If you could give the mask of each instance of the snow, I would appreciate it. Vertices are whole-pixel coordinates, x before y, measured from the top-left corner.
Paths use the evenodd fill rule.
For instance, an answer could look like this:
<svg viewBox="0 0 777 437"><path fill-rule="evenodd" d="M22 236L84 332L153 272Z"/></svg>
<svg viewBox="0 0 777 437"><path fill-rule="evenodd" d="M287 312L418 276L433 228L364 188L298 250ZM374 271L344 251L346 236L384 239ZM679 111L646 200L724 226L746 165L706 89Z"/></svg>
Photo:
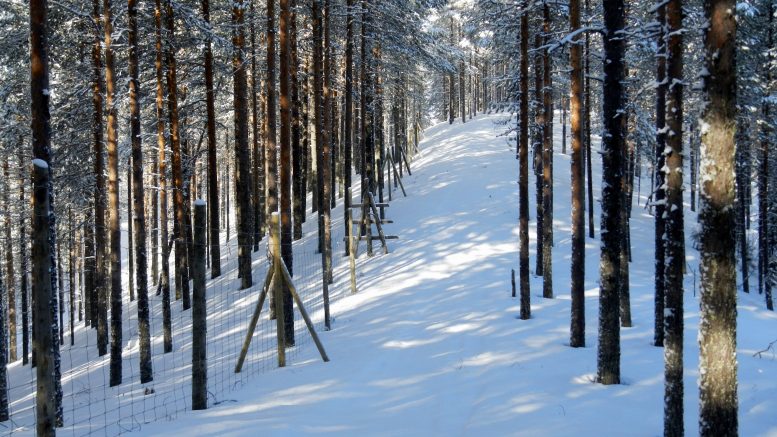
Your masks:
<svg viewBox="0 0 777 437"><path fill-rule="evenodd" d="M33 161L33 165L40 168L44 169L48 169L48 164L45 160L41 159L34 159Z"/></svg>
<svg viewBox="0 0 777 437"><path fill-rule="evenodd" d="M202 199L197 199L194 201L194 205L197 206L206 206L206 201Z"/></svg>
<svg viewBox="0 0 777 437"><path fill-rule="evenodd" d="M653 218L643 208L648 193L635 193L632 223L631 303L634 327L621 330L622 385L604 386L592 382L596 373L599 243L586 238L586 348L569 348L571 230L569 181L570 157L560 153L561 123L554 123L557 148L554 158L554 299L542 299L542 277L531 276L532 320L518 320L519 298L511 298L510 269L518 270L517 170L513 143L500 136L506 114L479 116L465 124L439 124L428 129L413 166L413 175L403 178L409 198L395 197L386 215L392 220L390 254L358 259L358 293L351 296L340 250L335 251L336 270L331 292L342 297L332 301L333 330L318 332L332 362L322 363L310 346L303 359L254 377L209 410L177 414L177 419L138 425L130 435L172 436L329 435L551 435L556 436L661 435L663 423L663 350L653 346ZM765 311L760 295L739 295L739 330L737 356L739 363L740 435L777 435L777 378L777 358L773 352L753 357L775 338L777 315ZM698 306L697 287L698 255L689 240L697 220L686 206L687 263L690 267L685 278L685 430L688 435L698 434ZM530 193L530 254L532 267L536 253L535 196ZM334 230L342 227L342 207L340 201L332 214ZM599 193L601 174L598 160L594 160L594 188ZM306 223L306 236L315 245L315 219ZM238 303L252 305L258 290ZM32 435L31 429L13 435ZM234 261L223 268L235 269ZM529 185L535 187L531 171ZM10 368L19 375L20 366ZM595 218L599 222L598 201Z"/></svg>

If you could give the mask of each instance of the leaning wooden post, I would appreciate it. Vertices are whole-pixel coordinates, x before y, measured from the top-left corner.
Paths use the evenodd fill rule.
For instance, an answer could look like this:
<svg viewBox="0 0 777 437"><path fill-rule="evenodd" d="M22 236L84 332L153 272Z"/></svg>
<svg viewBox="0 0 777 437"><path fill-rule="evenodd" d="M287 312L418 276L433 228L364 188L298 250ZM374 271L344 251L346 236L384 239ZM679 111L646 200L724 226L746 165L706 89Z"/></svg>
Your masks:
<svg viewBox="0 0 777 437"><path fill-rule="evenodd" d="M33 213L32 236L32 291L34 306L34 327L36 335L33 344L36 355L36 413L36 436L55 436L55 388L53 360L52 318L49 306L51 295L50 245L48 240L49 226L49 168L45 161L36 158L33 162Z"/></svg>
<svg viewBox="0 0 777 437"><path fill-rule="evenodd" d="M193 308L192 317L193 321L192 354L192 410L198 410L207 409L207 348L206 344L207 334L206 295L205 275L206 223L206 201L199 199L194 202L195 209L194 216L194 235L192 265L193 289Z"/></svg>
<svg viewBox="0 0 777 437"><path fill-rule="evenodd" d="M279 213L273 212L271 216L271 225L272 253L274 274L272 275L277 279L272 283L274 284L273 291L277 330L278 362L278 367L285 367L286 362L285 355L285 324L283 306L283 294L284 281L282 280L281 265L283 261L281 258Z"/></svg>

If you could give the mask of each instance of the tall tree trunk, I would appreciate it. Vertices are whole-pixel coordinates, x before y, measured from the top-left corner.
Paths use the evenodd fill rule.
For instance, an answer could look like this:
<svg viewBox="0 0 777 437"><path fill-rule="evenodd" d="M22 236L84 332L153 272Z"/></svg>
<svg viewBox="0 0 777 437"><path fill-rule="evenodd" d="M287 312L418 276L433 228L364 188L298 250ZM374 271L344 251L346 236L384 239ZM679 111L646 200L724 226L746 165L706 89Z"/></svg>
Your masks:
<svg viewBox="0 0 777 437"><path fill-rule="evenodd" d="M264 233L262 227L264 222L263 211L260 207L260 191L263 187L260 169L263 165L262 155L260 151L261 144L260 143L258 93L259 95L257 84L258 76L256 47L257 45L255 24L256 18L255 5L256 1L250 0L250 13L249 17L250 25L251 63L251 86L252 134L252 189L251 198L252 208L254 213L252 219L252 230L253 250L258 252L260 243Z"/></svg>
<svg viewBox="0 0 777 437"><path fill-rule="evenodd" d="M276 0L268 0L267 5L267 70L266 93L267 97L265 119L267 137L265 141L266 150L265 155L265 161L266 191L267 195L266 206L267 210L266 219L273 213L278 211L279 202L278 195L278 183L277 160L278 153L277 136L277 102L275 86L277 74L276 72L275 7ZM275 307L271 303L271 308Z"/></svg>
<svg viewBox="0 0 777 437"><path fill-rule="evenodd" d="M93 66L93 125L94 151L94 172L95 176L94 197L95 268L94 273L94 287L92 291L92 326L97 328L97 338L98 352L100 356L107 354L108 350L107 288L106 279L108 269L106 265L108 260L105 221L106 197L104 167L102 73L102 38L98 30L95 34L92 54ZM100 0L93 0L93 19L96 30L101 28Z"/></svg>
<svg viewBox="0 0 777 437"><path fill-rule="evenodd" d="M543 155L545 120L545 114L543 94L543 66L542 31L540 26L534 33L534 47L532 48L534 64L534 95L531 103L534 116L534 122L532 138L532 152L535 181L536 232L535 276L543 276L543 252L544 248L543 239L543 223L544 219L543 186L544 181L543 172Z"/></svg>
<svg viewBox="0 0 777 437"><path fill-rule="evenodd" d="M620 337L619 314L620 265L620 252L623 234L621 215L623 204L622 184L624 165L625 131L625 94L623 89L625 41L620 34L624 27L625 15L624 0L604 0L603 6L605 31L604 48L603 120L604 130L602 137L602 189L600 282L598 362L597 381L606 385L620 383Z"/></svg>
<svg viewBox="0 0 777 437"><path fill-rule="evenodd" d="M9 362L13 362L17 360L17 317L16 310L17 306L15 277L14 266L12 230L13 225L11 217L10 192L11 190L11 179L9 167L10 157L3 162L3 172L5 180L5 184L3 194L3 207L6 212L4 223L6 250L5 268L7 293L8 311L9 357Z"/></svg>
<svg viewBox="0 0 777 437"><path fill-rule="evenodd" d="M582 105L582 89L583 81L581 63L581 48L578 42L580 36L575 36L570 47L571 87L570 109L572 158L571 163L571 198L572 203L571 222L572 226L571 281L571 326L570 347L585 347L585 299L584 295L585 255L584 193L583 160L582 152L583 146L583 131L584 113ZM580 28L580 5L579 0L570 0L570 32L577 32Z"/></svg>
<svg viewBox="0 0 777 437"><path fill-rule="evenodd" d="M138 62L137 19L137 0L128 0L129 43L130 97L132 152L132 167L133 217L127 222L134 223L135 266L138 303L137 303L140 358L140 377L141 383L150 382L153 378L151 355L150 322L147 275L146 232L145 212L143 182L143 157L141 135L141 126L139 102L140 98Z"/></svg>
<svg viewBox="0 0 777 437"><path fill-rule="evenodd" d="M584 178L587 188L588 234L589 238L594 238L595 234L594 223L594 205L593 192L592 169L591 134L591 92L590 69L591 58L590 47L590 32L585 32L584 87L585 91L584 98L584 105L585 109L584 116L584 155L587 174ZM585 0L586 25L590 25L591 16L589 0Z"/></svg>
<svg viewBox="0 0 777 437"><path fill-rule="evenodd" d="M213 79L213 59L211 38L209 34L205 43L204 64L206 95L207 136L208 144L207 154L208 172L209 237L211 265L211 278L218 278L221 274L220 228L219 217L218 173L215 113L215 95ZM206 23L210 24L210 0L201 0L201 6L203 18Z"/></svg>
<svg viewBox="0 0 777 437"><path fill-rule="evenodd" d="M280 86L280 166L279 170L280 182L280 197L281 256L289 272L293 276L292 217L292 178L291 109L291 44L290 40L291 12L292 4L291 0L280 0L279 42ZM283 295L283 303L286 345L294 345L294 324L292 295L288 289L284 286Z"/></svg>
<svg viewBox="0 0 777 437"><path fill-rule="evenodd" d="M543 169L542 173L543 177L542 194L543 211L544 215L542 232L543 238L542 243L544 247L542 252L543 274L543 297L553 299L552 263L553 229L553 200L552 196L553 190L553 109L552 96L553 92L552 85L552 60L547 46L550 39L551 23L550 8L547 2L543 2L543 31L544 35L543 42L543 79L544 87L543 100L544 118L542 155Z"/></svg>
<svg viewBox="0 0 777 437"><path fill-rule="evenodd" d="M655 275L654 334L654 345L658 347L664 347L665 328L664 327L665 287L664 273L665 255L664 235L665 229L665 181L663 169L665 162L664 152L666 141L665 127L666 121L666 43L665 39L666 31L666 5L662 2L657 9L659 28L657 40L656 67L656 136L656 142L653 192L654 190L655 222L654 246L655 254L654 271Z"/></svg>
<svg viewBox="0 0 777 437"><path fill-rule="evenodd" d="M132 157L130 156L127 162L126 171L126 178L127 188L126 192L127 198L127 239L128 269L128 288L130 300L131 302L135 300L135 284L133 275L135 270L134 263L133 240L133 225L132 221L133 213L132 197L133 199L132 161Z"/></svg>
<svg viewBox="0 0 777 437"><path fill-rule="evenodd" d="M529 28L528 17L528 3L524 3L524 9L521 19L520 49L521 53L520 68L520 130L518 142L519 176L519 269L520 291L520 318L525 320L531 318L529 280L529 233L528 164L529 131L528 126L529 121L528 50Z"/></svg>
<svg viewBox="0 0 777 437"><path fill-rule="evenodd" d="M666 436L680 436L684 434L683 421L683 271L685 261L683 205L682 189L683 149L683 108L682 104L683 94L682 22L683 16L681 0L669 0L666 7L667 31L666 35L667 55L667 83L672 85L668 87L666 118L667 129L665 167L666 188L665 259L665 366L665 402L664 431Z"/></svg>
<svg viewBox="0 0 777 437"><path fill-rule="evenodd" d="M26 215L23 206L26 205L25 194L25 186L28 180L25 178L26 170L24 155L20 147L18 159L19 163L19 205L22 205L22 212L19 218L19 235L20 285L22 320L22 359L23 365L27 365L30 351L30 299L28 285L28 257L27 253L28 237L29 237L26 226Z"/></svg>
<svg viewBox="0 0 777 437"><path fill-rule="evenodd" d="M111 0L103 0L103 17L107 118L107 136L108 204L108 231L110 239L110 276L111 280L110 307L111 318L110 373L109 382L111 387L122 383L122 321L121 280L121 247L119 195L119 175L117 113L114 100L115 92L115 84L112 39L113 24L112 19Z"/></svg>
<svg viewBox="0 0 777 437"><path fill-rule="evenodd" d="M167 166L165 136L164 101L164 89L162 68L163 56L163 51L161 35L162 23L162 7L161 0L155 0L155 45L156 57L155 61L156 83L156 91L155 102L157 126L158 169L159 185L159 203L160 219L159 223L161 242L161 272L159 286L161 290L162 298L163 328L163 347L164 353L172 352L172 335L170 297L170 284L169 257L170 247L168 241L168 221Z"/></svg>
<svg viewBox="0 0 777 437"><path fill-rule="evenodd" d="M767 61L764 68L764 83L767 91L761 104L763 120L760 130L760 159L761 165L758 184L759 218L759 227L758 231L759 245L759 293L765 292L766 305L768 310L773 310L772 289L769 260L772 253L770 237L769 198L769 182L771 169L769 165L770 135L772 128L769 107L769 94L773 88L771 74L772 63L771 54L773 49L772 42L772 20L774 10L772 1L769 2L768 12Z"/></svg>
<svg viewBox="0 0 777 437"><path fill-rule="evenodd" d="M710 74L702 77L705 101L702 119L706 128L702 130L701 164L700 228L701 285L699 334L700 356L699 372L700 404L699 431L701 436L736 436L738 432L737 366L736 355L737 302L735 244L735 186L736 78L736 21L734 13L736 6L734 0L705 0L704 5L708 26L705 33L705 65Z"/></svg>
<svg viewBox="0 0 777 437"><path fill-rule="evenodd" d="M251 256L252 226L251 197L249 188L251 179L250 170L250 159L248 135L248 127L247 76L243 53L245 46L244 18L245 8L242 0L236 0L233 4L232 20L234 28L233 33L234 118L235 128L235 166L236 194L236 218L238 230L237 236L238 242L238 273L241 280L241 289L246 289L252 286Z"/></svg>
<svg viewBox="0 0 777 437"><path fill-rule="evenodd" d="M54 398L53 409L55 425L60 428L63 424L62 392L61 383L59 330L57 320L57 297L56 218L54 207L53 175L50 142L51 141L49 75L47 23L47 2L43 0L32 0L30 4L30 58L31 126L33 157L45 161L46 172L47 198L45 204L37 192L32 205L41 204L45 205L43 211L49 211L45 228L37 228L38 233L47 233L45 240L48 247L48 264L49 270L45 276L38 271L35 280L49 281L48 298L45 303L39 299L47 295L39 288L37 310L48 309L48 319L51 330L38 333L38 345L42 344L51 348L51 368L44 369L47 357L43 358L37 377L41 380L43 371L53 371L53 393L48 393ZM41 310L35 317L38 326L48 326L39 322L46 317Z"/></svg>
<svg viewBox="0 0 777 437"><path fill-rule="evenodd" d="M302 225L305 219L304 198L306 194L303 175L304 161L304 153L302 141L302 123L301 116L302 108L300 96L300 91L299 73L300 65L298 53L296 1L293 1L290 9L289 38L291 62L290 70L291 80L291 131L292 163L293 231L293 239L298 240L302 238Z"/></svg>
<svg viewBox="0 0 777 437"><path fill-rule="evenodd" d="M166 48L168 103L168 114L170 122L170 137L172 153L172 172L174 195L174 224L173 229L175 241L176 298L183 297L182 305L184 310L188 310L190 306L189 269L189 260L186 233L187 234L185 201L184 196L183 167L180 134L178 103L177 74L177 65L175 55L175 21L172 0L165 0L166 23L168 34L168 43Z"/></svg>

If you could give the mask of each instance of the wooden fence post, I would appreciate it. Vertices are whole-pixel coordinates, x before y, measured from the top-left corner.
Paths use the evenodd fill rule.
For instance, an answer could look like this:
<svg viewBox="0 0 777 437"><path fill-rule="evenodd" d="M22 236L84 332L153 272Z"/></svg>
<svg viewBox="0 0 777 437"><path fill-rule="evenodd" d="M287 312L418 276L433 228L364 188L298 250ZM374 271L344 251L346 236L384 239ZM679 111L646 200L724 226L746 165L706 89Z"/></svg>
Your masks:
<svg viewBox="0 0 777 437"><path fill-rule="evenodd" d="M283 285L281 269L281 264L283 261L281 257L280 236L280 229L279 214L274 211L271 216L271 225L272 253L273 261L272 268L275 270L273 276L277 279L272 283L274 284L273 291L277 330L278 362L278 367L285 367L286 362L285 355L286 342L285 341L285 324L283 306Z"/></svg>
<svg viewBox="0 0 777 437"><path fill-rule="evenodd" d="M34 323L36 338L33 344L36 355L36 432L37 436L55 436L55 390L53 354L52 323L51 311L49 307L52 289L51 288L50 247L48 239L49 227L49 168L45 161L37 159L33 161L33 213L32 236L32 293L34 297Z"/></svg>
<svg viewBox="0 0 777 437"><path fill-rule="evenodd" d="M207 347L206 343L207 335L206 295L205 274L206 222L206 201L199 199L194 202L195 209L194 218L194 234L192 267L193 285L193 311L192 316L193 320L192 361L192 410L198 410L207 409Z"/></svg>

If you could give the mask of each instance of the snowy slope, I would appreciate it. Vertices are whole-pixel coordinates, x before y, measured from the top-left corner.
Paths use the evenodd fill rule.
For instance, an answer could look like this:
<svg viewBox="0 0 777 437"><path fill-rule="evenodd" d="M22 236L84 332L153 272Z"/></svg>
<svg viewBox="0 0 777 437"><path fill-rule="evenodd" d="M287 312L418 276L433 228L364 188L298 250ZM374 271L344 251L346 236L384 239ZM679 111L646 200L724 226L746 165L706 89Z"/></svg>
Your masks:
<svg viewBox="0 0 777 437"><path fill-rule="evenodd" d="M327 434L340 435L618 435L650 436L662 434L663 370L662 349L651 346L653 319L653 221L643 208L647 181L643 181L642 196L636 196L632 224L634 259L631 268L633 327L622 331L622 385L606 387L592 383L596 368L596 335L598 311L598 240L586 239L586 349L568 348L570 299L569 157L560 153L560 126L556 125L554 236L554 299L541 298L541 278L532 277L532 320L518 321L518 300L510 297L510 270L517 267L517 163L513 145L500 135L505 128L496 124L507 115L489 115L461 124L441 124L428 129L411 176L404 176L409 198L395 198L388 210L391 232L401 238L390 242L390 254L359 259L359 294L346 296L332 303L333 330L320 333L332 361L324 364L314 355L251 379L242 390L231 393L228 400L205 411L180 414L177 420L144 425L137 435L218 435L223 436ZM752 355L777 337L777 315L765 311L759 295L739 295L740 429L742 435L777 435L777 359L772 351L757 359ZM698 279L697 255L689 240L686 285L685 383L686 434L697 434L698 303L693 286ZM333 294L347 294L346 262L338 261ZM535 221L531 221L531 267L534 263ZM690 236L697 220L688 214L686 234ZM333 213L335 227L342 226L340 205ZM600 176L595 159L594 184L596 194ZM534 219L534 194L530 194L531 215Z"/></svg>

